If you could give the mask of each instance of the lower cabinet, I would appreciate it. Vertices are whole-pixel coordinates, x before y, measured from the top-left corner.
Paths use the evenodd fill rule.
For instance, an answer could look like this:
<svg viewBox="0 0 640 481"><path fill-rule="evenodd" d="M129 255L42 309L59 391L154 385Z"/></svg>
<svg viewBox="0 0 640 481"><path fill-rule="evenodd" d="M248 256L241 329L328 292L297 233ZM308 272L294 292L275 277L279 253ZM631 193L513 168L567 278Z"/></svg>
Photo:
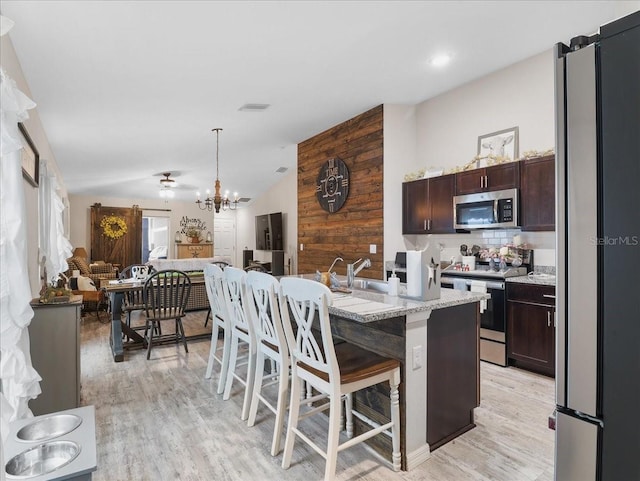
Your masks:
<svg viewBox="0 0 640 481"><path fill-rule="evenodd" d="M29 327L30 346L32 363L34 368L42 378L40 385L42 393L36 398L29 401L29 407L35 416L79 407L80 403L80 325L82 301L81 296L76 296L78 301L64 304L41 304L36 301L31 304L34 310L34 316Z"/></svg>
<svg viewBox="0 0 640 481"><path fill-rule="evenodd" d="M507 352L508 364L550 376L555 376L555 287L549 286L511 283L507 283Z"/></svg>

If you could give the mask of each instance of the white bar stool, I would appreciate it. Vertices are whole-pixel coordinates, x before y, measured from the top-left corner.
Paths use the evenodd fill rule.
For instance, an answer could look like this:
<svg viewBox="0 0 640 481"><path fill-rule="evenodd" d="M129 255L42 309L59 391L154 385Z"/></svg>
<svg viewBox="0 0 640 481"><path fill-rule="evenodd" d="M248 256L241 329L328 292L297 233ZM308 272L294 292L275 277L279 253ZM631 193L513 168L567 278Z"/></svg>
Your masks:
<svg viewBox="0 0 640 481"><path fill-rule="evenodd" d="M260 401L272 412L276 415L271 451L271 455L275 456L279 453L287 403L290 361L288 348L282 324L279 307L279 299L280 285L276 278L268 274L250 270L247 275L248 306L250 311L250 319L253 323L257 346L256 365L256 371L248 420L248 426L254 426L258 407ZM276 384L278 388L276 407L272 404L271 400L262 395L262 388ZM265 364L268 359L277 365L277 371L264 375Z"/></svg>
<svg viewBox="0 0 640 481"><path fill-rule="evenodd" d="M206 290L211 310L212 320L212 329L211 344L208 363L205 375L205 379L211 379L214 361L221 365L220 374L218 382L217 393L222 394L224 390L229 361L230 347L231 340L230 323L226 321L228 315L226 312L226 303L224 298L223 283L223 271L217 264L207 264L204 268L204 275ZM220 328L223 332L223 345L218 348L218 338ZM217 354L221 350L223 355L219 356Z"/></svg>
<svg viewBox="0 0 640 481"><path fill-rule="evenodd" d="M283 298L281 313L291 356L292 370L292 382L289 419L282 464L286 470L290 465L296 435L326 459L325 481L334 479L338 452L382 432L392 438L392 466L395 471L399 471L401 462L400 443L400 419L399 402L400 364L398 360L387 358L346 342L334 346L330 325L328 307L332 301L330 289L315 281L298 278L284 278L280 281ZM357 391L387 381L390 387L390 422L380 425L354 410L353 415L371 425L372 429L339 444L341 398ZM323 450L298 428L299 420L322 411L330 408L327 449ZM309 383L317 391L329 397L329 403L313 408L308 412L300 413L301 404L309 403L309 399L301 400L302 381ZM316 334L312 329L314 318L319 320L320 334ZM290 309L298 329L295 334L289 314Z"/></svg>
<svg viewBox="0 0 640 481"><path fill-rule="evenodd" d="M241 420L247 420L249 412L255 370L256 356L256 341L253 326L249 319L247 305L251 298L247 296L246 285L246 274L244 270L232 267L226 267L223 272L223 288L231 334L229 364L226 376L223 400L229 400L232 385L235 378L245 387L243 406L241 414ZM238 351L242 341L246 342L248 346L247 375L243 379L235 370L246 363L238 363Z"/></svg>

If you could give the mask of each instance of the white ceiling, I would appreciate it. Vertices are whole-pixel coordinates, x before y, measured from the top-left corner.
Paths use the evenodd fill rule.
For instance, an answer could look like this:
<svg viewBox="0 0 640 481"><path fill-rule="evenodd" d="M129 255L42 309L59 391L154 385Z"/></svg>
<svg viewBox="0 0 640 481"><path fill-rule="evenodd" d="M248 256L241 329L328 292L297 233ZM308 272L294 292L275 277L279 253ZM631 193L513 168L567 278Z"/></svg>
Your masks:
<svg viewBox="0 0 640 481"><path fill-rule="evenodd" d="M16 22L10 35L69 193L114 197L157 198L161 172L174 172L179 200L195 199L195 190L212 189L215 176L215 135L210 129L220 126L220 177L223 189L237 190L242 197L255 198L283 177L275 169L296 167L296 144L381 103L415 104L518 61L552 48L556 42L595 32L600 25L614 19L621 2L601 1L434 1L430 2L370 1L243 1L1 1L1 12ZM443 50L455 56L445 69L434 69L427 60ZM263 113L238 111L244 103L266 103L272 106Z"/></svg>

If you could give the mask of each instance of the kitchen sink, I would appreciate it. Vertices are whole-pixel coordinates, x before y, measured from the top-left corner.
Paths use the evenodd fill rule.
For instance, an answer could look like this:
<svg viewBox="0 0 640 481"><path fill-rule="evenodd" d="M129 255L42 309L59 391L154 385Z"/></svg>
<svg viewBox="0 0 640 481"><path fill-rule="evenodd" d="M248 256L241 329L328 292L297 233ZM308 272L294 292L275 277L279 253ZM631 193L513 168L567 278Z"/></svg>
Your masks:
<svg viewBox="0 0 640 481"><path fill-rule="evenodd" d="M73 414L57 414L37 420L21 428L16 434L17 440L28 442L43 442L69 433L76 429L82 422L82 418Z"/></svg>
<svg viewBox="0 0 640 481"><path fill-rule="evenodd" d="M24 451L10 459L6 465L5 470L9 478L18 479L27 479L46 474L52 472L65 466L75 459L80 454L80 447L76 442L60 440L44 443Z"/></svg>
<svg viewBox="0 0 640 481"><path fill-rule="evenodd" d="M357 289L374 291L382 293L388 293L388 286L387 282L375 280L367 279L355 279L353 284L353 288ZM343 284L346 285L346 280Z"/></svg>

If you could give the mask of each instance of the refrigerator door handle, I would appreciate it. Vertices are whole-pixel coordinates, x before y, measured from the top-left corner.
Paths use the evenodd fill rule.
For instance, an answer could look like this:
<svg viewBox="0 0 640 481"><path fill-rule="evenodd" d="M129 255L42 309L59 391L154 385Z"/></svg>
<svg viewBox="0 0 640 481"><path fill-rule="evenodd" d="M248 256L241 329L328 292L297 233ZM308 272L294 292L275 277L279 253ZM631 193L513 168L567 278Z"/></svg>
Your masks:
<svg viewBox="0 0 640 481"><path fill-rule="evenodd" d="M566 286L560 313L567 318L559 324L565 324L566 368L566 406L591 416L597 416L598 370L598 318L599 314L598 267L598 149L596 75L596 46L592 44L581 49L567 54L565 61L566 95L566 172L565 217L566 229L564 242L559 249L564 251L564 279L558 283Z"/></svg>
<svg viewBox="0 0 640 481"><path fill-rule="evenodd" d="M565 52L567 47L561 43L555 45L555 105L556 127L556 244L556 314L558 321L556 336L556 404L566 407L566 310L565 306L566 288L565 248L566 244L566 217L565 213L566 205L565 197L566 193L566 174L565 131L566 125L565 118L566 114L565 105Z"/></svg>

